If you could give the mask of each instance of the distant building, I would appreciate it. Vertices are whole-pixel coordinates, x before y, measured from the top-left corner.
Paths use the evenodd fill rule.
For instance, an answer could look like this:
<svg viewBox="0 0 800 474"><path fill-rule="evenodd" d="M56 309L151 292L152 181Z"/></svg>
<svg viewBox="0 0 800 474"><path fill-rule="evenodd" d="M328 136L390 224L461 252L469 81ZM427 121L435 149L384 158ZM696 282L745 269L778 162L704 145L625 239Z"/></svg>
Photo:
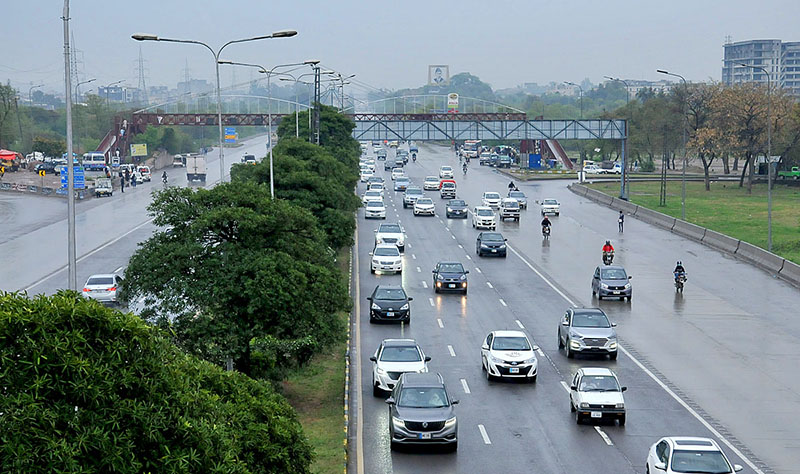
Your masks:
<svg viewBox="0 0 800 474"><path fill-rule="evenodd" d="M656 93L668 93L675 84L673 82L666 80L653 81L641 80L625 79L628 85L627 90L631 97L635 97L640 91L649 89Z"/></svg>
<svg viewBox="0 0 800 474"><path fill-rule="evenodd" d="M177 87L177 95L192 94L209 92L214 90L214 86L210 83L205 80L197 79L191 79L188 81L178 82Z"/></svg>
<svg viewBox="0 0 800 474"><path fill-rule="evenodd" d="M766 69L773 84L784 89L791 95L800 96L800 42L785 42L775 39L753 40L737 42L729 42L724 45L724 52L722 72L722 83L728 85L742 83L755 83L767 85L768 80L767 74L760 70L740 65L758 66Z"/></svg>

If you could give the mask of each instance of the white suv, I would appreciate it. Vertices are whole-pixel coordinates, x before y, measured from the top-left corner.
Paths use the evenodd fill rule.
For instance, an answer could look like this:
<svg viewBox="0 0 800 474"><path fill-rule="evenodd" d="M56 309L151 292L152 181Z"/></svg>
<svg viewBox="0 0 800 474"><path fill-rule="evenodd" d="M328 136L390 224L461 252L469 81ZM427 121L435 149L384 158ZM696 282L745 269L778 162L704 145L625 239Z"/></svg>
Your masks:
<svg viewBox="0 0 800 474"><path fill-rule="evenodd" d="M496 230L496 224L495 213L490 207L482 206L476 206L472 212L472 226L477 229L481 229L482 228L492 230Z"/></svg>
<svg viewBox="0 0 800 474"><path fill-rule="evenodd" d="M541 204L541 215L544 216L548 214L552 214L558 216L560 213L560 203L554 199L549 198L543 200Z"/></svg>
<svg viewBox="0 0 800 474"><path fill-rule="evenodd" d="M521 378L534 383L537 377L538 361L534 351L539 348L532 345L525 334L520 331L492 331L486 338L481 349L482 367L489 381L495 378Z"/></svg>
<svg viewBox="0 0 800 474"><path fill-rule="evenodd" d="M482 202L484 206L490 207L495 209L499 208L502 198L500 194L496 192L484 192L482 196Z"/></svg>
<svg viewBox="0 0 800 474"><path fill-rule="evenodd" d="M581 368L574 375L570 385L570 411L576 414L576 422L579 424L587 418L591 420L615 419L619 421L620 426L624 426L626 421L626 413L623 393L628 388L620 385L616 375L610 370L606 368Z"/></svg>
<svg viewBox="0 0 800 474"><path fill-rule="evenodd" d="M378 244L370 254L372 257L370 267L370 273L388 273L390 272L397 273L402 273L402 257L396 245L392 244Z"/></svg>
<svg viewBox="0 0 800 474"><path fill-rule="evenodd" d="M379 347L370 359L373 363L373 395L380 396L393 390L398 380L403 373L423 373L428 371L427 363L432 359L425 355L414 339L384 339Z"/></svg>
<svg viewBox="0 0 800 474"><path fill-rule="evenodd" d="M742 466L735 464L731 464L716 442L710 438L688 437L665 437L652 445L648 453L646 464L647 472L681 473L696 472L710 472L723 474L737 472L743 470Z"/></svg>
<svg viewBox="0 0 800 474"><path fill-rule="evenodd" d="M375 244L394 244L401 252L404 250L405 242L405 235L400 225L396 223L385 223L380 225L378 229L375 230Z"/></svg>

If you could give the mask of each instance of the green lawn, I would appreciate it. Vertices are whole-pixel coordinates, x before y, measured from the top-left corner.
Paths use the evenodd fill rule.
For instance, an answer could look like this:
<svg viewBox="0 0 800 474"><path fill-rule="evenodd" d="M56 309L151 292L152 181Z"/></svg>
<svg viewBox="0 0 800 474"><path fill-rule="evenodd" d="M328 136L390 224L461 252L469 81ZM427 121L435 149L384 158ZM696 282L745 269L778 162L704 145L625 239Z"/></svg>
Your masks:
<svg viewBox="0 0 800 474"><path fill-rule="evenodd" d="M687 182L686 213L687 221L736 238L763 248L767 248L767 184L754 184L752 194L748 195L745 187L739 189L738 182L712 182L710 191L705 191L703 182ZM800 189L776 184L773 188L772 218L773 252L796 263L800 263ZM659 207L660 182L630 182L629 199L636 204L679 218L681 217L681 181L668 181L666 207ZM616 197L619 193L619 183L592 184L591 187Z"/></svg>

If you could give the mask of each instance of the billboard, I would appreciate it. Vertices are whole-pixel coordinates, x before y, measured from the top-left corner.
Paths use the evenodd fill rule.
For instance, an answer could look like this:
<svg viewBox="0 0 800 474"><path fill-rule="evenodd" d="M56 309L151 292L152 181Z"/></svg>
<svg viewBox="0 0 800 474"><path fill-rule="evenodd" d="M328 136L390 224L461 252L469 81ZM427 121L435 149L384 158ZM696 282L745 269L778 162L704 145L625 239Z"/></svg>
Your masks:
<svg viewBox="0 0 800 474"><path fill-rule="evenodd" d="M449 67L448 65L428 65L428 86L445 86L450 84Z"/></svg>
<svg viewBox="0 0 800 474"><path fill-rule="evenodd" d="M130 153L132 157L136 157L147 156L148 154L147 148L147 144L130 144Z"/></svg>
<svg viewBox="0 0 800 474"><path fill-rule="evenodd" d="M447 97L447 113L458 113L459 97L457 93L449 93Z"/></svg>

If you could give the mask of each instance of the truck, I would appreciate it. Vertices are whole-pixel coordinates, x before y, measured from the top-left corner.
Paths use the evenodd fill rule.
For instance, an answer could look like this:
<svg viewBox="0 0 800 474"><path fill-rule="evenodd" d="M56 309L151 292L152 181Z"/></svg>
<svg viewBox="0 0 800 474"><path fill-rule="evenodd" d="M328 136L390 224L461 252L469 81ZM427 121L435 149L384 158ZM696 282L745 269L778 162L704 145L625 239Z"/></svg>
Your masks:
<svg viewBox="0 0 800 474"><path fill-rule="evenodd" d="M796 179L794 180L800 179L800 167L795 166L790 169L792 170L783 170L778 172L778 178L781 179Z"/></svg>
<svg viewBox="0 0 800 474"><path fill-rule="evenodd" d="M187 180L190 182L198 180L205 184L206 180L206 161L204 156L192 154L186 157Z"/></svg>
<svg viewBox="0 0 800 474"><path fill-rule="evenodd" d="M96 197L107 196L113 196L113 189L112 182L111 178L106 178L97 178L95 181L94 191Z"/></svg>
<svg viewBox="0 0 800 474"><path fill-rule="evenodd" d="M443 199L456 199L456 188L457 190L456 184L454 180L442 180L440 183L440 197Z"/></svg>

